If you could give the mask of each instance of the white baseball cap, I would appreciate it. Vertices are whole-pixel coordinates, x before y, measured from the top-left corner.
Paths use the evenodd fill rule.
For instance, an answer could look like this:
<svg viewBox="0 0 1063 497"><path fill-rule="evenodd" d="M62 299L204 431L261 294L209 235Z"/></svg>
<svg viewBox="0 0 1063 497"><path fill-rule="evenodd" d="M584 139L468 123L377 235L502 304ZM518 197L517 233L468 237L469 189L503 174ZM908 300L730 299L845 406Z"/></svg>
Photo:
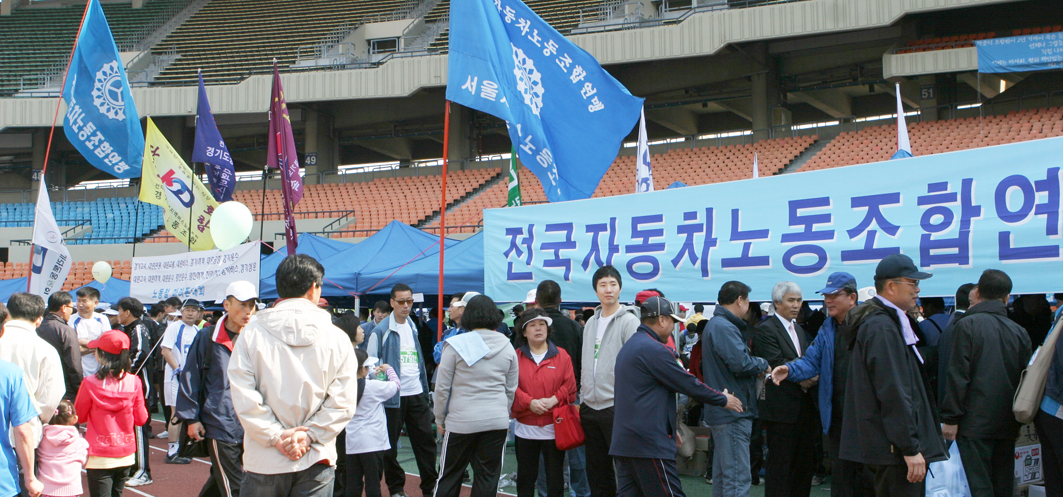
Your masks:
<svg viewBox="0 0 1063 497"><path fill-rule="evenodd" d="M375 357L368 357L365 361L361 366L362 367L369 367L370 369L375 368L379 360Z"/></svg>
<svg viewBox="0 0 1063 497"><path fill-rule="evenodd" d="M227 286L225 297L227 298L231 296L242 302L258 299L258 292L254 284L248 281L241 280L239 281L234 281Z"/></svg>
<svg viewBox="0 0 1063 497"><path fill-rule="evenodd" d="M537 302L537 300L536 289L533 289L528 292L525 301L522 303L527 304L533 304Z"/></svg>

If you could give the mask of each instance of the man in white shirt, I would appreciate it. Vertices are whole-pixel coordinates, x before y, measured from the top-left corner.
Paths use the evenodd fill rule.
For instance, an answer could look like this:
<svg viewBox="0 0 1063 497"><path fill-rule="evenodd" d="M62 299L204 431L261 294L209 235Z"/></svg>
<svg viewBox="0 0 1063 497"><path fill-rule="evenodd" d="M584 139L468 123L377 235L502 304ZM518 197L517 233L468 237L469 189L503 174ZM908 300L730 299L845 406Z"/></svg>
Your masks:
<svg viewBox="0 0 1063 497"><path fill-rule="evenodd" d="M406 475L397 460L397 441L401 428L405 425L418 467L423 495L433 495L437 478L435 433L431 427L434 417L428 403L428 384L423 352L420 345L416 323L410 317L413 301L413 290L407 285L400 283L392 287L390 302L393 312L373 330L366 349L370 356L379 358L387 364L397 365L402 391L384 403L391 447L384 457L384 477L392 497L405 495L404 491Z"/></svg>
<svg viewBox="0 0 1063 497"><path fill-rule="evenodd" d="M95 356L95 350L87 348L88 342L97 339L104 332L113 329L107 317L95 311L101 295L97 289L86 286L76 291L76 305L77 313L67 323L76 330L81 349L82 372L85 377L94 375L99 366Z"/></svg>
<svg viewBox="0 0 1063 497"><path fill-rule="evenodd" d="M65 386L61 362L58 352L47 342L37 335L36 330L43 318L46 308L44 300L39 296L27 293L15 293L9 298L7 306L11 318L3 326L4 331L0 339L0 360L11 362L24 372L26 384L33 397L34 404L40 411L39 419L31 420L35 444L40 442L42 431L42 423L48 423L65 394Z"/></svg>
<svg viewBox="0 0 1063 497"><path fill-rule="evenodd" d="M181 310L181 319L173 322L167 327L160 345L162 356L166 363L164 381L165 393L165 405L170 407L171 413L176 405L179 388L179 378L188 352L199 330L195 323L201 313L201 306L199 302L193 299L187 299L183 304ZM171 418L168 422L168 437L169 443L166 463L173 464L189 464L191 459L178 456L180 424L175 424Z"/></svg>

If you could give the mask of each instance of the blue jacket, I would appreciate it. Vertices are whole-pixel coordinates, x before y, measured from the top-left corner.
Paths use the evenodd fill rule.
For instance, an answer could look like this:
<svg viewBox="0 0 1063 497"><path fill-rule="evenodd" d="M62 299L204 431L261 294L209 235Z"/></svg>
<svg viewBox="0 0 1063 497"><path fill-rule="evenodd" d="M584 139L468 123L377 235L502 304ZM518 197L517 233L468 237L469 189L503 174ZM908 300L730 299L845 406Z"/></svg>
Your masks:
<svg viewBox="0 0 1063 497"><path fill-rule="evenodd" d="M750 356L750 351L742 333L747 324L722 306L718 305L705 328L702 339L702 373L704 382L719 389L727 389L742 402L744 410L741 414L718 407L706 407L703 413L703 421L710 426L727 424L742 418L754 418L758 416L756 390L756 381L763 381L762 373L769 368L768 362L762 358Z"/></svg>
<svg viewBox="0 0 1063 497"><path fill-rule="evenodd" d="M233 343L227 329L220 332L216 340L213 337L215 325L199 330L189 350L185 365L179 377L180 384L176 406L178 419L203 423L207 438L231 444L243 444L244 430L235 412L231 397L227 369L231 356ZM212 359L209 365L204 364L208 347L213 347Z"/></svg>
<svg viewBox="0 0 1063 497"><path fill-rule="evenodd" d="M1050 363L1044 397L1040 408L1048 414L1055 416L1059 415L1063 401L1063 345L1057 340L1054 355ZM1054 325L1046 337L1051 336L1055 329Z"/></svg>
<svg viewBox="0 0 1063 497"><path fill-rule="evenodd" d="M674 437L676 429L676 391L708 405L721 406L727 405L727 397L721 393L708 387L680 366L674 352L665 345L653 330L645 325L640 325L637 332L624 344L616 358L614 402L614 425L609 455L614 456L674 460L677 452L676 441Z"/></svg>
<svg viewBox="0 0 1063 497"><path fill-rule="evenodd" d="M832 404L835 340L837 329L837 324L834 318L828 317L824 322L812 344L808 347L803 356L787 364L789 371L788 380L794 382L804 381L819 375L819 408L823 433L828 433L832 417Z"/></svg>
<svg viewBox="0 0 1063 497"><path fill-rule="evenodd" d="M434 345L433 355L435 364L439 364L440 362L444 342L449 338L466 332L467 330L462 327L453 327L447 329L444 333L441 340Z"/></svg>
<svg viewBox="0 0 1063 497"><path fill-rule="evenodd" d="M401 364L400 357L400 338L393 325L393 313L375 327L370 336L366 339L369 356L379 358L381 363L397 366ZM410 316L407 321L411 328L414 342L418 356L422 388L425 395L430 391L427 378L424 357L418 336L418 328ZM401 392L382 404L386 408L397 408L400 404Z"/></svg>

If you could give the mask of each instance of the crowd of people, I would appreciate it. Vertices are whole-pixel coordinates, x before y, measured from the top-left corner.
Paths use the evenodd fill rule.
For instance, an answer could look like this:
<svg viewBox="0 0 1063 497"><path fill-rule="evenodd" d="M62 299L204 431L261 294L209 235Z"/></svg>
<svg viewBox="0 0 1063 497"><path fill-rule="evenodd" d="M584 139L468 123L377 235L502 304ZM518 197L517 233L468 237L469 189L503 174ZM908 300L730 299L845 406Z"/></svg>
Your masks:
<svg viewBox="0 0 1063 497"><path fill-rule="evenodd" d="M683 425L705 426L712 434L711 463L705 475L715 497L746 497L763 476L766 497L808 497L824 458L830 462L832 496L923 496L930 463L947 459L947 445L956 443L973 496L1011 496L1014 443L1020 427L1012 412L1012 399L1033 351L1051 334L1054 321L1035 298L1011 301L1012 281L1005 272L991 269L957 289L955 310L949 315L942 299L919 298L920 282L928 278L906 255L883 258L873 274L873 292L861 298L856 276L842 272L831 274L821 290L823 310L813 313L797 283L781 281L772 288L770 306L750 303L750 286L735 280L721 284L709 316L701 303L689 313L653 288L638 292L634 306L621 303L622 277L612 265L598 268L591 281L599 304L587 314L561 310L561 285L543 280L517 310L512 329L494 300L476 292L453 294L445 324L414 312L414 289L400 283L361 316L327 313L321 292L325 269L309 255L287 256L276 271L277 302L264 307L252 282L230 283L216 320L199 301L171 299L149 307L129 296L105 307L92 287L42 297L16 292L0 310L0 466L0 495L82 496L81 468L85 468L90 496L121 496L125 487L152 484L146 440L167 438L167 464L188 464L198 449L209 455L211 470L200 496L379 496L404 497L408 478L397 457L402 432L417 463L422 495L456 497L468 481L472 497L496 496L508 443L516 450L518 496L587 497L684 495L676 455L696 442ZM1042 404L1034 422L1040 439L1047 496L1063 496L1063 346L1054 350ZM161 411L168 429L153 434L148 411Z"/></svg>

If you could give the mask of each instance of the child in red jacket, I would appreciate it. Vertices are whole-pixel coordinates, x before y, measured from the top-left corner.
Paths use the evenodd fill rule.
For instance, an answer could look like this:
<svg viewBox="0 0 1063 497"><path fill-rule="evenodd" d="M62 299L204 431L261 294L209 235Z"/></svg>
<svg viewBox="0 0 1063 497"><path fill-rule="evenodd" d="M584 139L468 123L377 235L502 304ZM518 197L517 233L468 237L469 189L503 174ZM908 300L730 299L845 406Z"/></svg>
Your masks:
<svg viewBox="0 0 1063 497"><path fill-rule="evenodd" d="M548 340L552 319L539 309L531 309L522 314L518 335L519 382L511 412L516 421L513 430L516 440L516 450L518 462L517 487L519 497L531 497L535 495L535 483L538 473L540 453L543 457L547 479L547 497L560 497L564 490L564 453L557 448L555 440L553 408L571 403L575 400L576 384L572 360L566 351Z"/></svg>
<svg viewBox="0 0 1063 497"><path fill-rule="evenodd" d="M131 363L129 356L129 337L119 330L112 330L102 334L97 340L90 341L86 347L96 349L96 357L100 366L95 375L87 377L83 380L75 402L76 411L81 414L87 425L86 439L89 444L87 467L89 492L91 497L121 497L131 467L135 461L136 442L133 427L143 425L149 417L145 407L141 381L135 376L128 373Z"/></svg>
<svg viewBox="0 0 1063 497"><path fill-rule="evenodd" d="M43 495L49 497L65 497L82 495L81 470L88 458L88 443L81 436L76 427L78 420L73 403L65 399L59 405L49 424L43 427L43 437L37 451L38 463L38 478L44 485Z"/></svg>

